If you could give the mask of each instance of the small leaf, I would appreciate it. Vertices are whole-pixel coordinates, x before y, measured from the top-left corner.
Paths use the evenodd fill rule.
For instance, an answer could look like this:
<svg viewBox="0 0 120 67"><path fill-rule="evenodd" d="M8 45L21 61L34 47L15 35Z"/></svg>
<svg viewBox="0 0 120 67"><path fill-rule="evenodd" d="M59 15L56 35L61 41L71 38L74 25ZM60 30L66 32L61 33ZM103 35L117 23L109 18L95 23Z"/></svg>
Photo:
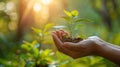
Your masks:
<svg viewBox="0 0 120 67"><path fill-rule="evenodd" d="M44 35L49 35L51 33L49 32L45 32Z"/></svg>
<svg viewBox="0 0 120 67"><path fill-rule="evenodd" d="M80 28L81 27L83 26L81 24L77 24L74 28L76 30Z"/></svg>
<svg viewBox="0 0 120 67"><path fill-rule="evenodd" d="M31 48L28 47L28 45L24 44L20 46L22 47L20 48L27 50L28 52Z"/></svg>
<svg viewBox="0 0 120 67"><path fill-rule="evenodd" d="M35 40L31 43L31 47L34 47L37 43L37 41Z"/></svg>
<svg viewBox="0 0 120 67"><path fill-rule="evenodd" d="M68 22L72 19L71 18L66 16L61 17Z"/></svg>
<svg viewBox="0 0 120 67"><path fill-rule="evenodd" d="M47 24L45 25L44 32L46 32L51 29L54 24L52 23Z"/></svg>
<svg viewBox="0 0 120 67"><path fill-rule="evenodd" d="M78 16L79 12L76 10L72 11L71 13L73 17Z"/></svg>
<svg viewBox="0 0 120 67"><path fill-rule="evenodd" d="M41 31L43 30L32 27L31 29L38 34L41 33L43 32Z"/></svg>
<svg viewBox="0 0 120 67"><path fill-rule="evenodd" d="M63 16L62 19L63 17L66 21L70 21L70 17Z"/></svg>
<svg viewBox="0 0 120 67"><path fill-rule="evenodd" d="M35 39L32 43L32 45L38 44L37 43L37 41Z"/></svg>
<svg viewBox="0 0 120 67"><path fill-rule="evenodd" d="M75 20L75 22L91 22L91 20L82 18L78 18L80 19Z"/></svg>
<svg viewBox="0 0 120 67"><path fill-rule="evenodd" d="M72 17L72 15L69 11L65 10L64 11L64 12L67 16Z"/></svg>
<svg viewBox="0 0 120 67"><path fill-rule="evenodd" d="M33 48L33 53L34 57L36 57L37 59L39 51L37 48Z"/></svg>
<svg viewBox="0 0 120 67"><path fill-rule="evenodd" d="M82 34L80 34L79 37L83 39L86 39L86 36Z"/></svg>
<svg viewBox="0 0 120 67"><path fill-rule="evenodd" d="M44 54L45 56L49 56L49 55L51 51L50 49L46 49L45 51L44 49Z"/></svg>

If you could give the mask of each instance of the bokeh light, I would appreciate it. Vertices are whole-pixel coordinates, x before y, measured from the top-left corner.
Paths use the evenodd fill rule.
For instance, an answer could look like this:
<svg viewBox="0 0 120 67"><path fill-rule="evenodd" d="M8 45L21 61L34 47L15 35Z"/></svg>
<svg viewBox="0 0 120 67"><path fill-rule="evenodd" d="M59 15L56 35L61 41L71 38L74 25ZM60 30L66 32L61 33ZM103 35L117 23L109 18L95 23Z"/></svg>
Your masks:
<svg viewBox="0 0 120 67"><path fill-rule="evenodd" d="M53 0L42 0L42 3L46 5L47 5L51 3L52 3Z"/></svg>
<svg viewBox="0 0 120 67"><path fill-rule="evenodd" d="M33 7L35 12L39 12L42 8L42 7L39 3L35 3Z"/></svg>
<svg viewBox="0 0 120 67"><path fill-rule="evenodd" d="M6 9L11 11L12 10L16 7L15 6L13 2L8 2L6 5Z"/></svg>

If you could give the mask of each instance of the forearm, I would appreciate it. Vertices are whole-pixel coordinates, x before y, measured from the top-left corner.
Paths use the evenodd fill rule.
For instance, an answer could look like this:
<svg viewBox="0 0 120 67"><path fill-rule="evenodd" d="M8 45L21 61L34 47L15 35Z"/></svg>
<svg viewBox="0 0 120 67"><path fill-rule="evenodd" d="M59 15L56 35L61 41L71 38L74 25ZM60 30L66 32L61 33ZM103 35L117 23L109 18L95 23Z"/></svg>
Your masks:
<svg viewBox="0 0 120 67"><path fill-rule="evenodd" d="M96 51L97 51L96 54L105 58L119 65L120 65L120 47L119 46L115 46L111 44L101 40L102 41L98 41L97 43L98 45Z"/></svg>

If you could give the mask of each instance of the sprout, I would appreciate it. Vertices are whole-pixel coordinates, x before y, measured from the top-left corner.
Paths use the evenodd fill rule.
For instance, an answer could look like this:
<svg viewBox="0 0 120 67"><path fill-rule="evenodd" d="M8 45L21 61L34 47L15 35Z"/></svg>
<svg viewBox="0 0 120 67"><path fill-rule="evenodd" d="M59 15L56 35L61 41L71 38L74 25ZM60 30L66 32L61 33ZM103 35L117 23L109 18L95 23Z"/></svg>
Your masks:
<svg viewBox="0 0 120 67"><path fill-rule="evenodd" d="M62 17L65 21L66 25L66 29L69 31L71 39L72 38L74 38L79 35L80 32L81 22L90 22L90 20L82 18L79 17L79 12L76 10L70 11L64 10L64 13L67 15Z"/></svg>

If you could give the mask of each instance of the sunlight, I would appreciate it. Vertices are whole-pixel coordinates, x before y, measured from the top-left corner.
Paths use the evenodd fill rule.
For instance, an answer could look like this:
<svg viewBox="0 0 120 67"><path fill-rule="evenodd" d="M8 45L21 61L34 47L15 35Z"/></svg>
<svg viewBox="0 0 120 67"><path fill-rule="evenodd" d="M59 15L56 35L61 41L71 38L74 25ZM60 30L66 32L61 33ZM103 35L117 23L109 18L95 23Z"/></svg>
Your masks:
<svg viewBox="0 0 120 67"><path fill-rule="evenodd" d="M42 7L39 3L35 3L33 7L34 11L39 12L42 8Z"/></svg>
<svg viewBox="0 0 120 67"><path fill-rule="evenodd" d="M40 25L43 24L43 25L47 23L49 20L50 22L52 18L53 20L53 17L55 17L59 15L59 13L61 13L64 6L60 5L64 3L60 3L64 1L59 0L30 0L34 2L32 2L33 5L32 6L34 14L34 20L36 25Z"/></svg>
<svg viewBox="0 0 120 67"><path fill-rule="evenodd" d="M42 3L46 5L50 4L53 0L42 0Z"/></svg>

